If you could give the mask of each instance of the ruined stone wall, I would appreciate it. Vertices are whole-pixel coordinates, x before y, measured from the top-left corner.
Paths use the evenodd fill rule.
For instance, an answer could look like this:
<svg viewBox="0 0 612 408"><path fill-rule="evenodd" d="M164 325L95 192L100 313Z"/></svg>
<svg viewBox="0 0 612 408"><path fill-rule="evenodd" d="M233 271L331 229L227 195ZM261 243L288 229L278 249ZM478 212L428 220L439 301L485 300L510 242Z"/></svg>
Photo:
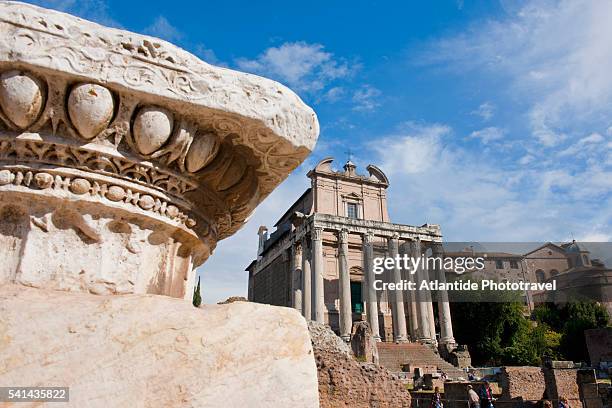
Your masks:
<svg viewBox="0 0 612 408"><path fill-rule="evenodd" d="M411 397L404 385L397 377L384 368L370 363L362 363L355 360L349 348L328 327L309 321L309 329L311 334L318 373L320 404L321 408L369 408L373 407L382 408L410 408Z"/></svg>
<svg viewBox="0 0 612 408"><path fill-rule="evenodd" d="M546 368L542 370L544 375L546 386L546 397L556 402L561 397L566 397L573 408L583 407L580 401L580 395L577 381L578 369L560 369Z"/></svg>
<svg viewBox="0 0 612 408"><path fill-rule="evenodd" d="M523 366L521 367L503 367L501 373L502 399L507 400L517 399L538 401L543 398L545 391L545 382L544 375L540 367L533 367Z"/></svg>

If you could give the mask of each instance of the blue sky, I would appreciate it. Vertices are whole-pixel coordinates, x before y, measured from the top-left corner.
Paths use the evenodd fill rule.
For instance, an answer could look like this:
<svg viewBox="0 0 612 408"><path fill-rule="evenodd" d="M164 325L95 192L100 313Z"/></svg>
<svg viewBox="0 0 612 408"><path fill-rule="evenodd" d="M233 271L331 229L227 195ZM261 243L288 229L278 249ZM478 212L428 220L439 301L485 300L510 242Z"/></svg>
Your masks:
<svg viewBox="0 0 612 408"><path fill-rule="evenodd" d="M488 1L390 2L364 1L254 2L62 0L34 2L105 24L161 37L182 47L211 63L263 75L287 84L318 112L322 134L314 154L257 209L250 222L236 235L220 243L213 257L200 270L204 299L207 303L246 293L247 276L244 269L256 254L258 225L271 225L309 184L304 174L320 159L332 154L340 167L350 147L360 168L374 162L387 173L392 183L389 192L391 218L394 222L420 225L426 222L440 224L447 241L559 241L574 238L589 241L612 240L612 67L612 3L605 1Z"/></svg>

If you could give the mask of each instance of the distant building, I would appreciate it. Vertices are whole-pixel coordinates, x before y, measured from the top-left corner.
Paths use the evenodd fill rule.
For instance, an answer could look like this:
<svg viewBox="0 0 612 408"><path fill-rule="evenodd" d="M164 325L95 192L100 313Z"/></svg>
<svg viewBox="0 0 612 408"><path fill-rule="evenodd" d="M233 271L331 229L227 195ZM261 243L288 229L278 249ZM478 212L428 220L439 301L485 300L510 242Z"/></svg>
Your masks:
<svg viewBox="0 0 612 408"><path fill-rule="evenodd" d="M552 293L540 291L526 292L524 296L524 300L531 311L536 303L553 302L562 302L570 300L596 300L603 304L612 317L612 270L608 268L598 259L591 259L590 252L583 244L574 241L558 245L550 242L544 244L524 254L516 254L500 252L474 251L468 247L464 251L445 252L445 256L454 257L485 257L485 267L481 270L465 272L465 276L475 279L489 279L493 277L500 282L549 282L554 278L557 283L557 291ZM447 272L447 275L454 275L454 272Z"/></svg>

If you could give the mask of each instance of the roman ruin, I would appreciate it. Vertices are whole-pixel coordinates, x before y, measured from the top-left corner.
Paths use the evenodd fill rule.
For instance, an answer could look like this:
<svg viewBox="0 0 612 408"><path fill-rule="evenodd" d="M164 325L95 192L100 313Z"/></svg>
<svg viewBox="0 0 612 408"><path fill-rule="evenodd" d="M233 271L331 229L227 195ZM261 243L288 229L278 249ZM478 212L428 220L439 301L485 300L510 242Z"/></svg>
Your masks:
<svg viewBox="0 0 612 408"><path fill-rule="evenodd" d="M374 258L384 256L395 257L405 254L415 258L427 253L440 255L442 238L440 226L433 224L416 226L391 223L387 209L387 191L389 180L382 170L372 164L367 167L368 175L358 175L355 165L349 159L340 172L332 169L332 157L321 160L308 174L312 185L281 217L275 225L276 230L270 235L266 226L260 228L258 258L249 265L249 299L258 302L294 307L308 319L329 324L344 340L349 341L354 322L367 320L377 341L403 343L418 342L451 351L456 348L448 301L445 291L439 291L437 298L440 332L436 333L432 293L427 290L413 291L375 290ZM389 275L384 280L388 282L421 281L428 275L445 282L445 274L441 269L427 270L423 264L414 275L396 266L384 272Z"/></svg>
<svg viewBox="0 0 612 408"><path fill-rule="evenodd" d="M69 15L26 4L2 1L0 5L0 259L1 310L0 347L10 359L1 364L0 375L3 384L45 383L72 386L73 401L87 402L85 393L99 377L91 374L68 381L71 367L92 367L97 361L77 361L70 349L95 348L94 357L106 363L100 387L110 393L91 406L119 406L123 402L111 394L113 373L130 366L141 374L124 378L128 387L152 385L152 378L191 355L193 371L181 370L168 382L181 390L175 398L210 407L215 397L239 403L247 398L260 398L265 406L317 406L316 372L306 325L298 314L252 304L250 313L238 304L196 310L181 298L191 299L195 268L205 262L219 241L237 232L258 204L311 152L319 134L317 116L291 90L271 80L210 65L177 47L159 39L102 26ZM156 316L137 319L137 313L144 313L138 302L177 321L161 328L200 350L179 355L174 337L155 343ZM258 357L251 371L269 379L257 382L259 392L251 396L232 371L249 365L243 353ZM113 348L116 342L129 343L133 337L156 350L126 355ZM238 337L260 336L263 329L276 353L256 345L242 344ZM240 324L248 315L258 316L258 327ZM57 355L34 340L47 336ZM286 397L265 396L266 386ZM165 295L182 300L154 299L144 295ZM88 337L80 330L92 332L106 328L101 334ZM165 352L177 358L167 368ZM42 319L56 323L57 336ZM30 364L44 364L50 367L38 371ZM196 317L203 313L201 326ZM178 322L191 322L191 328ZM293 376L286 380L290 368Z"/></svg>

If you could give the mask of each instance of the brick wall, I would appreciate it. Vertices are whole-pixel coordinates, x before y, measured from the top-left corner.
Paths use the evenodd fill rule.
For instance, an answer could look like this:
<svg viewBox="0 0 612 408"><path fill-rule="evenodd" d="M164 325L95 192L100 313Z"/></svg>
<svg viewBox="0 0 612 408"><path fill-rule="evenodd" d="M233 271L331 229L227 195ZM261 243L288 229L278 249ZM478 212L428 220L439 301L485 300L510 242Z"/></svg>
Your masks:
<svg viewBox="0 0 612 408"><path fill-rule="evenodd" d="M545 391L545 382L544 375L540 367L531 367L526 366L522 367L503 367L500 377L502 390L502 394L501 399L506 400L520 399L527 401L538 401L543 398Z"/></svg>
<svg viewBox="0 0 612 408"><path fill-rule="evenodd" d="M544 368L543 371L546 384L547 398L554 401L554 407L560 397L564 397L568 399L571 407L576 408L581 408L580 395L577 381L578 369L560 369Z"/></svg>

